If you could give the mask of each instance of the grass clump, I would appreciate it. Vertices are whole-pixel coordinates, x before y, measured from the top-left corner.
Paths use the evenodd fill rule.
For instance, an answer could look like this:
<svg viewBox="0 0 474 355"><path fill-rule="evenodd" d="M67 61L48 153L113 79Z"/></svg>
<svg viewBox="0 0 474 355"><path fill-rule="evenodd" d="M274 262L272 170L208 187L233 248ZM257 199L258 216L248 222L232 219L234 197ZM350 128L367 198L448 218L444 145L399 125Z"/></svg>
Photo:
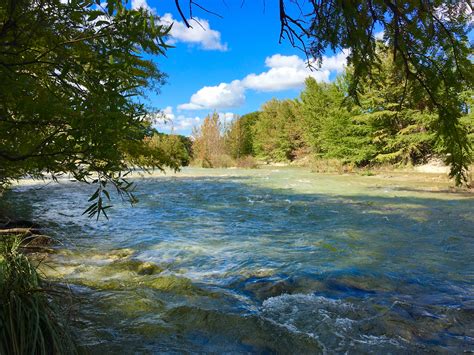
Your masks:
<svg viewBox="0 0 474 355"><path fill-rule="evenodd" d="M62 354L66 353L73 354L77 352L73 342L58 314L58 310L54 306L51 296L43 289L43 283L35 267L30 261L20 250L21 238L17 236L2 236L0 242L0 354Z"/></svg>

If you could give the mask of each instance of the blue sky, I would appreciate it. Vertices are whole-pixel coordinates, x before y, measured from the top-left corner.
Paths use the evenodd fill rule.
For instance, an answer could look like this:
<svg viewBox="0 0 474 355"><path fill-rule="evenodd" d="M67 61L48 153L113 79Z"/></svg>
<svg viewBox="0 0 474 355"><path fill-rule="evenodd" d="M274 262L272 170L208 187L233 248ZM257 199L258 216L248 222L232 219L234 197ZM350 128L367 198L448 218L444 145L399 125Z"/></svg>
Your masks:
<svg viewBox="0 0 474 355"><path fill-rule="evenodd" d="M167 51L167 57L154 57L160 69L168 74L168 83L161 88L161 94L150 94L150 105L164 112L169 122L156 124L159 130L167 133L172 132L189 135L193 126L198 125L207 114L214 111L221 113L223 119L230 120L235 116L258 110L263 103L274 97L280 99L297 97L303 86L304 79L310 75L321 81L333 80L343 69L345 61L345 53L329 53L320 70L311 72L306 68L304 54L286 41L279 45L279 33L280 27L277 1L268 1L248 0L241 6L243 0L202 0L200 4L222 16L221 18L207 13L194 6L194 17L200 19L200 25L191 21L193 29L187 29L178 14L173 0L132 0L132 6L149 8L162 18L163 22L174 22L169 42L175 46ZM187 0L182 0L183 10L187 10Z"/></svg>

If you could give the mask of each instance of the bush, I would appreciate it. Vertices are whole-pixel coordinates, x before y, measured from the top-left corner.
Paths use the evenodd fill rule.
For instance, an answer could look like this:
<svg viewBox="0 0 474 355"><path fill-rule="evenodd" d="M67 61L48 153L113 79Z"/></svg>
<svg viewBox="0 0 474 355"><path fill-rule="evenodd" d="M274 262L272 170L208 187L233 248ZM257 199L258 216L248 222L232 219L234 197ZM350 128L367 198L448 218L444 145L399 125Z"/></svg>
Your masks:
<svg viewBox="0 0 474 355"><path fill-rule="evenodd" d="M0 243L0 354L72 354L77 353L75 346L65 327L65 323L60 320L59 313L54 306L50 296L44 290L43 283L36 270L27 257L19 251L21 238L14 236L2 236Z"/></svg>

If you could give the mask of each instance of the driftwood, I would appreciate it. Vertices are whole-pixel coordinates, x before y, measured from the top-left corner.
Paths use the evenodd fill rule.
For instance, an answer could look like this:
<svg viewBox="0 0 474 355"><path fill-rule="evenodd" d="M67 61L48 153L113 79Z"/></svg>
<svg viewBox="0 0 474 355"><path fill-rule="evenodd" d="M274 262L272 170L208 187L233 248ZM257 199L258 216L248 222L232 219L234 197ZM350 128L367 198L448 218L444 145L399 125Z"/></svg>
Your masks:
<svg viewBox="0 0 474 355"><path fill-rule="evenodd" d="M15 235L19 234L27 236L34 235L39 235L41 234L39 230L35 228L18 227L14 227L12 228L6 228L0 229L0 235Z"/></svg>
<svg viewBox="0 0 474 355"><path fill-rule="evenodd" d="M39 228L39 225L33 222L29 221L17 220L13 220L7 219L6 223L0 224L0 240L4 236L12 235L19 236L22 240L22 248L27 249L34 251L52 243L52 238L48 236L43 234Z"/></svg>

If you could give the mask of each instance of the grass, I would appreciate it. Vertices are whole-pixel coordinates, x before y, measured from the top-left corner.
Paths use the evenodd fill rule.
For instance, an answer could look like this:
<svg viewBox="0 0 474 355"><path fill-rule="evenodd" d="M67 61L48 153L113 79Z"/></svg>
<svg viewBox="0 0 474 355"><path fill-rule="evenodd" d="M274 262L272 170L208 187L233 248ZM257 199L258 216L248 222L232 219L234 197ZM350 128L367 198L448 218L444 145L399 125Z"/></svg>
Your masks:
<svg viewBox="0 0 474 355"><path fill-rule="evenodd" d="M67 330L66 324L60 316L50 293L45 291L44 284L35 267L21 250L21 237L15 236L2 236L0 242L0 354L73 354L77 352L71 337Z"/></svg>

